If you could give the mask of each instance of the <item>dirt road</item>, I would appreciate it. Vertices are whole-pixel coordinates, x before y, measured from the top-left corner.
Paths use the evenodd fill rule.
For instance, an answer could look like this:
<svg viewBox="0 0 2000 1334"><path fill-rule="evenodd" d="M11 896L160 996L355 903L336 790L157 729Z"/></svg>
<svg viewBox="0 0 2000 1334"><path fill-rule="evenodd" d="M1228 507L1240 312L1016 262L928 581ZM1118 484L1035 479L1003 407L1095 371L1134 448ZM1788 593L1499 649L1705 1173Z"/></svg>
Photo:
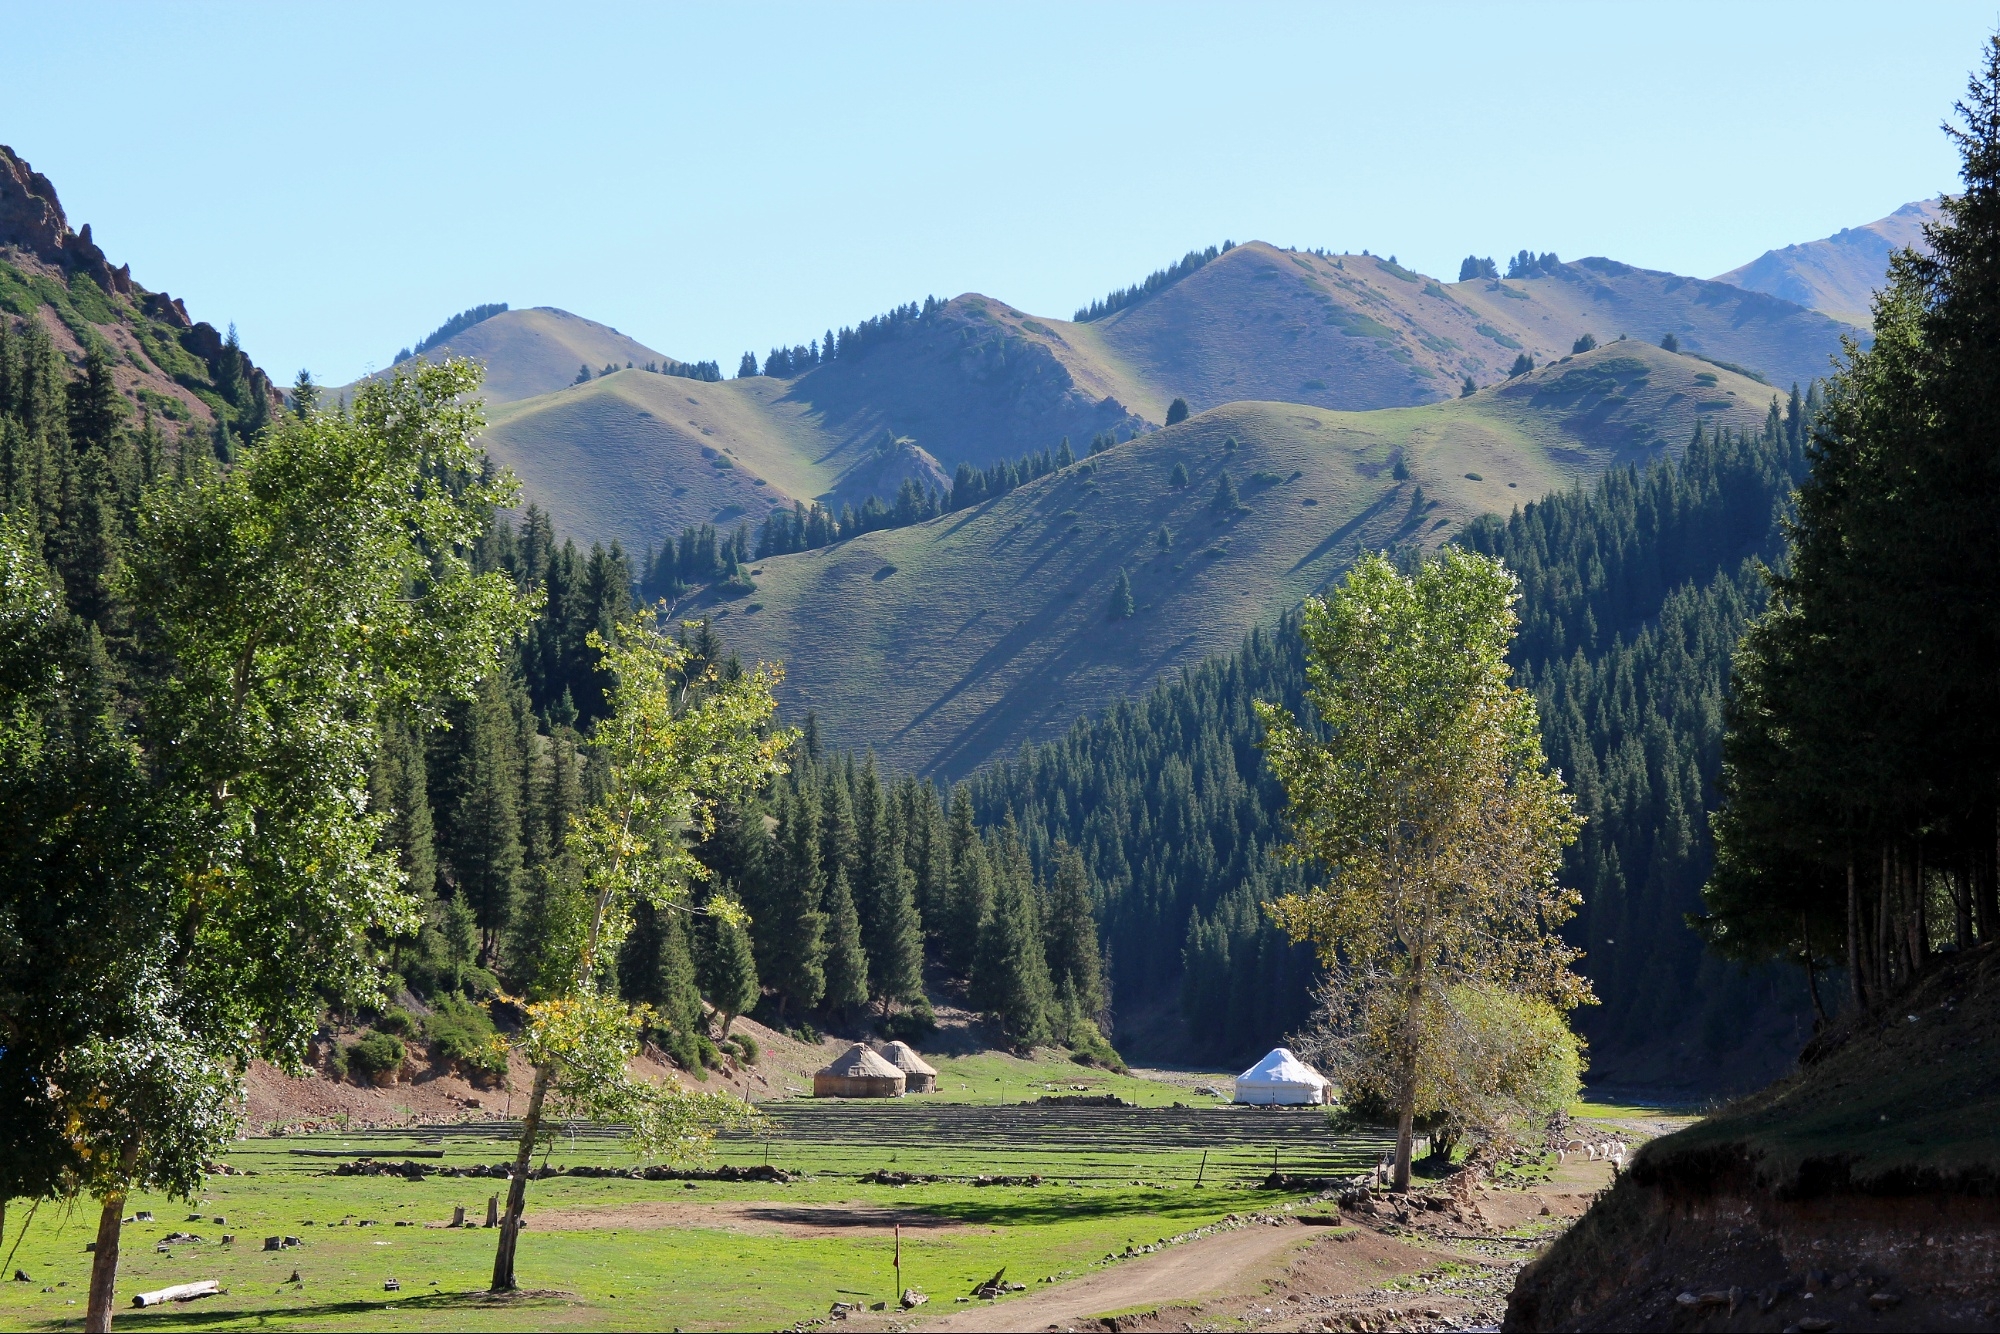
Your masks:
<svg viewBox="0 0 2000 1334"><path fill-rule="evenodd" d="M1169 1301L1188 1302L1237 1293L1282 1273L1298 1250L1314 1241L1321 1229L1296 1225L1254 1224L1172 1247L1165 1252L1122 1263L1087 1277L1005 1301L980 1303L920 1323L923 1331L1015 1331L1067 1327L1091 1316Z"/></svg>

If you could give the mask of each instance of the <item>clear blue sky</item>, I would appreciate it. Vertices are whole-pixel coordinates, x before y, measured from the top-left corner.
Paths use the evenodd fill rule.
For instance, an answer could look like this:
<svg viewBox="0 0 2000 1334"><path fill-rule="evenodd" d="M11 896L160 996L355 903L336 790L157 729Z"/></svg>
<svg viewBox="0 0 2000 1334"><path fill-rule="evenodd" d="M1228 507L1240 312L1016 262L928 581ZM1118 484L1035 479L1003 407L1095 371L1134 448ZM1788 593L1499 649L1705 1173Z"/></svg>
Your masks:
<svg viewBox="0 0 2000 1334"><path fill-rule="evenodd" d="M55 181L69 215L146 286L183 295L196 318L237 323L253 357L284 381L304 365L329 384L347 381L472 303L553 304L611 324L674 357L735 360L921 296L977 290L1055 316L1222 238L1381 252L1450 278L1463 255L1554 249L1708 277L1780 244L1823 236L1953 186L1956 162L1939 130L2000 11L1988 4L1334 5L839 4L795 7L766 0L741 6L5 4L0 138Z"/></svg>

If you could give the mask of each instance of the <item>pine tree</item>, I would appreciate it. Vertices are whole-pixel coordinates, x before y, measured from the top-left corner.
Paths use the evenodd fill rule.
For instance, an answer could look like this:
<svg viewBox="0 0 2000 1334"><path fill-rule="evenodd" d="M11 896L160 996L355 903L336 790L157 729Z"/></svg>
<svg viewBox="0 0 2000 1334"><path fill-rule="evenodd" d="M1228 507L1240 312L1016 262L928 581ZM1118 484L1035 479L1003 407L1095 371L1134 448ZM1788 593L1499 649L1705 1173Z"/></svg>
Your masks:
<svg viewBox="0 0 2000 1334"><path fill-rule="evenodd" d="M821 906L826 894L826 880L820 855L818 809L814 794L809 789L787 793L782 803L773 881L759 942L765 944L766 979L777 993L779 1022L782 1027L789 1006L795 1003L802 1012L811 1010L826 992L826 976L828 916Z"/></svg>
<svg viewBox="0 0 2000 1334"><path fill-rule="evenodd" d="M1225 515L1233 514L1241 507L1236 489L1227 471L1219 474L1216 488L1210 507L1215 512Z"/></svg>
<svg viewBox="0 0 2000 1334"><path fill-rule="evenodd" d="M1582 354L1595 349L1597 345L1597 341L1591 333L1585 332L1574 341L1572 349L1572 355Z"/></svg>
<svg viewBox="0 0 2000 1334"><path fill-rule="evenodd" d="M980 929L970 990L973 1003L993 1018L1017 1046L1028 1047L1048 1039L1054 998L1044 948L1036 894L1025 852L1011 823L1001 838L994 861L995 879L992 907Z"/></svg>
<svg viewBox="0 0 2000 1334"><path fill-rule="evenodd" d="M514 753L515 725L499 680L490 676L481 682L473 701L454 710L454 727L446 735L449 747L443 768L452 816L440 848L447 878L475 913L482 933L481 961L488 964L515 911L522 860L520 834L520 758Z"/></svg>
<svg viewBox="0 0 2000 1334"><path fill-rule="evenodd" d="M827 950L824 964L825 986L823 1004L832 1014L843 1015L868 1003L871 993L867 956L862 941L860 921L854 905L845 866L837 866L827 886L824 913L827 920Z"/></svg>
<svg viewBox="0 0 2000 1334"><path fill-rule="evenodd" d="M1534 361L1532 356L1525 352L1520 352L1517 356L1508 373L1508 378L1512 379L1534 371Z"/></svg>
<svg viewBox="0 0 2000 1334"><path fill-rule="evenodd" d="M1133 616L1136 610L1130 581L1127 572L1121 568L1111 596L1109 607L1109 616L1113 619L1127 619Z"/></svg>
<svg viewBox="0 0 2000 1334"><path fill-rule="evenodd" d="M1189 475L1184 463L1177 460L1169 476L1169 486L1176 488L1183 488L1189 485Z"/></svg>
<svg viewBox="0 0 2000 1334"><path fill-rule="evenodd" d="M761 992L749 934L741 924L721 915L703 913L698 929L697 978L701 990L721 1020L717 1038L726 1038L735 1018L755 1005Z"/></svg>
<svg viewBox="0 0 2000 1334"><path fill-rule="evenodd" d="M1105 1008L1106 1000L1102 965L1088 872L1080 852L1065 842L1058 842L1053 851L1055 873L1049 897L1046 948L1049 977L1059 993L1066 991L1085 1016L1094 1016Z"/></svg>
<svg viewBox="0 0 2000 1334"><path fill-rule="evenodd" d="M387 816L379 846L394 849L409 893L428 900L436 888L434 832L423 749L410 723L400 709L384 707L378 726L380 743L378 757L370 776L370 802L372 809Z"/></svg>
<svg viewBox="0 0 2000 1334"><path fill-rule="evenodd" d="M1469 397L1476 393L1478 386L1469 374L1464 377L1461 389L1461 397Z"/></svg>
<svg viewBox="0 0 2000 1334"><path fill-rule="evenodd" d="M1679 339L1671 332L1667 332L1661 339L1659 344L1661 348L1671 353L1678 353L1680 349Z"/></svg>
<svg viewBox="0 0 2000 1334"><path fill-rule="evenodd" d="M981 925L990 910L991 890L985 852L978 833L969 789L961 785L953 790L948 830L949 866L946 897L939 929L939 955L948 973L964 979L972 972Z"/></svg>
<svg viewBox="0 0 2000 1334"><path fill-rule="evenodd" d="M1056 468L1068 468L1074 461L1074 457L1069 440L1066 434L1062 438L1056 457Z"/></svg>
<svg viewBox="0 0 2000 1334"><path fill-rule="evenodd" d="M1165 425L1169 427L1176 425L1186 420L1189 415L1189 409L1185 399L1176 396L1170 403L1165 416Z"/></svg>

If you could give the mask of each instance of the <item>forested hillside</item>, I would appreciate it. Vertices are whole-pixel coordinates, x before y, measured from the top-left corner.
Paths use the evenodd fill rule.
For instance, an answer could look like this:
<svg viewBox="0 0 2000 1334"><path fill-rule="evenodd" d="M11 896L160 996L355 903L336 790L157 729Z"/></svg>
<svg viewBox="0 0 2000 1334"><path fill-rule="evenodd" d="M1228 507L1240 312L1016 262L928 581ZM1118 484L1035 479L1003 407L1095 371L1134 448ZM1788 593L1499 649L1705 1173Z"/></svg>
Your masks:
<svg viewBox="0 0 2000 1334"><path fill-rule="evenodd" d="M1760 432L1698 431L1682 458L1610 472L1591 489L1558 494L1469 528L1460 541L1506 560L1523 579L1517 670L1538 695L1549 756L1568 775L1589 823L1567 866L1586 901L1574 933L1604 1006L1579 1015L1597 1050L1598 1078L1699 1088L1765 1073L1775 1026L1788 1041L1807 998L1802 978L1787 971L1749 976L1705 953L1683 916L1698 909L1711 858L1704 817L1713 804L1729 653L1763 596L1751 562L1779 550L1778 520L1801 469L1807 404L1795 398L1787 415L1772 411ZM968 781L981 821L1015 820L1037 859L1060 838L1081 848L1098 884L1115 1002L1120 1014L1140 1019L1138 1050L1166 1053L1181 1037L1157 1012L1176 1004L1192 1049L1236 1058L1274 1040L1306 1014L1310 954L1286 942L1257 908L1303 871L1274 859L1283 836L1282 794L1261 763L1251 699L1278 699L1298 709L1304 667L1296 633L1287 625L1251 634L1237 654L1210 661Z"/></svg>
<svg viewBox="0 0 2000 1334"><path fill-rule="evenodd" d="M1700 419L1755 429L1775 391L1724 368L1631 339L1579 353L1466 396L1418 407L1352 414L1271 402L1229 404L1091 455L1076 443L1073 462L981 503L925 522L762 561L742 583L705 604L722 634L749 659L784 660L791 671L780 698L794 715L815 709L833 745L874 748L894 767L955 779L1029 741L1051 740L1083 713L1148 689L1158 677L1234 647L1253 626L1268 626L1367 547L1440 541L1472 519L1683 446ZM1132 604L1118 605L1121 578Z"/></svg>

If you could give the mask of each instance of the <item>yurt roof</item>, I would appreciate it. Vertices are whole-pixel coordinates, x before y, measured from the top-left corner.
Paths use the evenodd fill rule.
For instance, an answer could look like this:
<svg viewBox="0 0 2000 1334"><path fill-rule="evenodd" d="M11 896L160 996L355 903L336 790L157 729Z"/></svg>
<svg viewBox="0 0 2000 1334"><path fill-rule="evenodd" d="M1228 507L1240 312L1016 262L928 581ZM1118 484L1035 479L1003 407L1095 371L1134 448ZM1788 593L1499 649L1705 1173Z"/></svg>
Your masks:
<svg viewBox="0 0 2000 1334"><path fill-rule="evenodd" d="M936 1069L924 1061L918 1053L904 1041L899 1040L888 1043L880 1053L888 1061L907 1074L924 1074L934 1076L938 1073Z"/></svg>
<svg viewBox="0 0 2000 1334"><path fill-rule="evenodd" d="M1254 1065L1237 1077L1239 1083L1254 1085L1285 1085L1319 1087L1327 1085L1329 1081L1301 1061L1287 1048L1279 1047L1274 1049Z"/></svg>
<svg viewBox="0 0 2000 1334"><path fill-rule="evenodd" d="M862 1043L855 1043L844 1053L817 1073L825 1075L848 1077L894 1078L901 1076L903 1072Z"/></svg>

